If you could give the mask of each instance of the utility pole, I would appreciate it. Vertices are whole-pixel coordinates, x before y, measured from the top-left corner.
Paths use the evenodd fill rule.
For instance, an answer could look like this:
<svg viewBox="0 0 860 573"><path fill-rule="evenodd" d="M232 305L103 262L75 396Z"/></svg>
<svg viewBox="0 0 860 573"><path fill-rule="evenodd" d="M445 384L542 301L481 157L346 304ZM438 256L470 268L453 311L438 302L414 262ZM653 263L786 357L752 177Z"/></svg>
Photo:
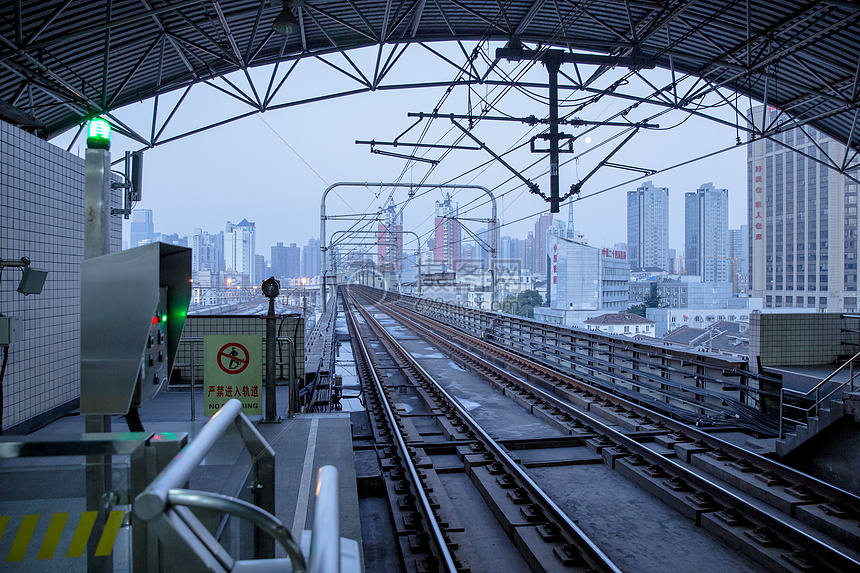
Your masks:
<svg viewBox="0 0 860 573"><path fill-rule="evenodd" d="M564 140L570 141L570 148L564 152L572 152L572 136L559 132L558 101L558 76L562 63L578 63L613 67L619 65L632 68L654 68L654 63L641 56L605 56L573 53L558 49L532 50L524 48L521 42L515 38L510 41L507 46L496 50L496 58L511 61L534 60L544 64L549 74L549 95L550 117L549 126L550 132L548 136L537 136L537 138L548 139L550 160L550 213L558 213L560 209L559 174L559 155L561 151L559 141ZM534 149L534 138L532 144L532 151L542 151Z"/></svg>

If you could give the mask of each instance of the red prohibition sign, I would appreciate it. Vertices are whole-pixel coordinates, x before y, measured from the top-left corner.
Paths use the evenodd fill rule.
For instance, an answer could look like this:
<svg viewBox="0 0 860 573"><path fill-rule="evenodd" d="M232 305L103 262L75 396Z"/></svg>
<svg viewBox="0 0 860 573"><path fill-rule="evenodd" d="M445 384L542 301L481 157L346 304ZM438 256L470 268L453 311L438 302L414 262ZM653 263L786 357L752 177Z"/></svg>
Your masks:
<svg viewBox="0 0 860 573"><path fill-rule="evenodd" d="M242 345L237 343L229 343L221 347L217 355L218 365L223 372L230 374L238 374L244 371L250 362L248 350Z"/></svg>

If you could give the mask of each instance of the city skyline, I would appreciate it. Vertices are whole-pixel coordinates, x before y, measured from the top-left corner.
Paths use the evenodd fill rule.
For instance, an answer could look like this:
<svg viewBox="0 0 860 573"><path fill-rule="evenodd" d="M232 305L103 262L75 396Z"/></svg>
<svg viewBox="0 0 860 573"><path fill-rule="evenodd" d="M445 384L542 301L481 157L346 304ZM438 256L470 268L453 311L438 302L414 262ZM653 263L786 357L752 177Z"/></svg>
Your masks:
<svg viewBox="0 0 860 573"><path fill-rule="evenodd" d="M547 211L535 215L523 220L522 235L512 234L513 228L506 226L502 226L499 233L499 238L507 237L516 240L529 240L528 235L529 230L538 231L539 220L559 220L559 214L552 215ZM282 238L278 238L270 245L261 243L259 247L254 254L264 256L267 262L270 262L269 249L279 243L287 244L291 243L304 244L308 238L312 238L316 239L317 235L313 234L303 237L296 237L296 233L292 232L289 239ZM159 227L156 215L149 217L146 223L149 227L151 231L158 235L171 235L191 237L194 233L194 229L200 229L201 227L192 223L193 227L190 233L177 232L176 230L152 230ZM682 205L681 212L676 214L677 209L672 209L673 205L670 201L669 206L669 221L670 235L676 235L679 233L671 233L672 228L680 226L684 230L684 225L686 206ZM131 247L132 243L131 236L134 234L135 214L145 211L155 211L150 209L135 209L130 220L124 220L123 238ZM628 238L626 234L624 236L612 237L603 236L600 240L602 244L612 245L613 244L628 244ZM676 250L679 257L684 253L686 245L684 233L675 239L680 243L676 246L670 241L669 243L669 250ZM422 237L422 249L427 250L426 244L434 242L433 232L428 235L426 232ZM475 241L467 235L460 238L460 245L472 244ZM730 219L729 227L735 229L739 229L746 219L738 221L736 225L733 226ZM409 243L410 241L414 243L414 238L410 236L406 236L403 240ZM477 235L480 236L483 229L475 229ZM566 202L564 211L566 212L571 202ZM398 211L398 216L403 220L403 211ZM499 247L500 257L502 253L502 246L500 242ZM541 225L542 230L545 231L549 226ZM696 187L708 184L703 182ZM533 262L528 265L531 269L531 265L538 263ZM673 196L670 189L669 197ZM523 258L522 253L520 253L519 258ZM368 241L368 245L374 244ZM577 205L577 201L572 204ZM567 214L563 216L567 219ZM576 232L581 232L578 228ZM654 185L656 188L660 185ZM694 188L692 192L697 191ZM650 181L646 183L654 183ZM390 208L386 205L386 209Z"/></svg>

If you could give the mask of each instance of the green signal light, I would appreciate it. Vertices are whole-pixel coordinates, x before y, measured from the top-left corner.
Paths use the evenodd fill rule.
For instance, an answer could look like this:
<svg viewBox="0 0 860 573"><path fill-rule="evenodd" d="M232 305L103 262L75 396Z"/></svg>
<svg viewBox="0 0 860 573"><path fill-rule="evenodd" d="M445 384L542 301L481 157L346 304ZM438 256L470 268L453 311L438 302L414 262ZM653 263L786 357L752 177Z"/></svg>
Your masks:
<svg viewBox="0 0 860 573"><path fill-rule="evenodd" d="M163 322L167 322L167 315L165 314L163 314L161 318L162 323Z"/></svg>
<svg viewBox="0 0 860 573"><path fill-rule="evenodd" d="M87 142L88 148L101 149L109 149L110 145L111 129L110 125L107 121L100 118L95 118L90 121L88 127Z"/></svg>

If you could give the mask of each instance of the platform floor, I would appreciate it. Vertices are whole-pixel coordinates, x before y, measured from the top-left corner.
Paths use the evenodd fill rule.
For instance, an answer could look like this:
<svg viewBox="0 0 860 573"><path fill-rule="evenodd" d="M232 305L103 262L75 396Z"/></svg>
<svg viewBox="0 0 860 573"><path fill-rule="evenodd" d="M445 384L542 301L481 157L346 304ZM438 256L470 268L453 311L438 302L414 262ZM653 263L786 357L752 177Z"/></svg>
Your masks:
<svg viewBox="0 0 860 573"><path fill-rule="evenodd" d="M286 418L287 387L277 387L278 409L283 419L277 424L260 424L261 416L250 416L251 421L276 452L276 516L299 538L298 532L312 528L316 477L320 466L331 465L337 468L340 488L339 494L342 537L355 540L361 545L361 529L352 442L350 416L348 412L338 413L303 414L291 419ZM250 459L236 429L232 426L212 449L192 476L188 487L232 495L250 464ZM190 392L173 390L163 393L140 409L141 420L147 432L187 433L191 441L209 419L203 415L203 399L201 389L196 390L196 420L191 420ZM73 414L60 419L31 434L29 439L60 440L75 440L84 430L84 416ZM127 432L128 428L122 416L111 416L112 432ZM277 557L287 557L279 546ZM30 489L38 485L29 484Z"/></svg>

